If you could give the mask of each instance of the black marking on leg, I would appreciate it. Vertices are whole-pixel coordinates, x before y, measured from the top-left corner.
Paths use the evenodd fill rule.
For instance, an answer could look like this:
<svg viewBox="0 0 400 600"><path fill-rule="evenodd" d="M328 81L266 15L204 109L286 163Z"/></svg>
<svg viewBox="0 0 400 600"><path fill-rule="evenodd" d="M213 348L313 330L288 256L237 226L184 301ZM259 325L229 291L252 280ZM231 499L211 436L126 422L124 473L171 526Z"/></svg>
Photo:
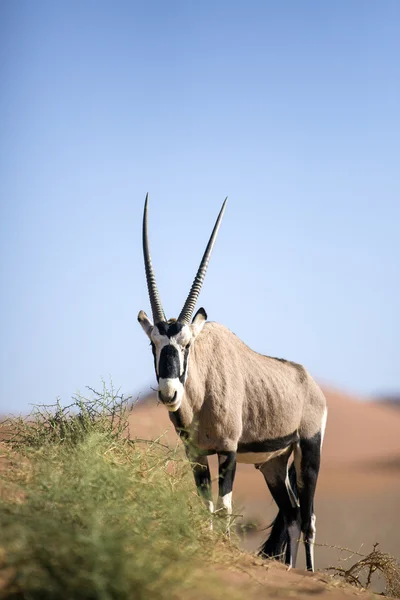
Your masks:
<svg viewBox="0 0 400 600"><path fill-rule="evenodd" d="M306 553L306 562L307 570L312 571L313 567L311 547L311 542L314 535L312 521L312 517L314 510L314 498L320 465L321 432L319 432L310 439L300 439L301 459L301 463L300 467L301 473L301 487L299 486L300 509L301 515L301 528L303 533Z"/></svg>
<svg viewBox="0 0 400 600"><path fill-rule="evenodd" d="M306 562L306 566L308 571L313 571L313 563L311 550L311 546L309 542L305 541Z"/></svg>
<svg viewBox="0 0 400 600"><path fill-rule="evenodd" d="M291 550L289 536L287 542L286 546L285 559L285 564L290 565L291 563Z"/></svg>
<svg viewBox="0 0 400 600"><path fill-rule="evenodd" d="M253 453L260 452L271 452L279 450L283 450L292 444L298 442L299 438L298 432L294 430L294 432L285 436L259 441L244 443L239 442L237 453L244 453L249 452Z"/></svg>
<svg viewBox="0 0 400 600"><path fill-rule="evenodd" d="M274 484L267 482L267 484L274 499L279 508L283 514L284 520L287 526L298 519L299 508L293 507L286 487L285 481L282 480Z"/></svg>
<svg viewBox="0 0 400 600"><path fill-rule="evenodd" d="M192 469L197 489L200 496L204 499L208 501L212 501L211 475L208 463L208 458L200 456L192 459Z"/></svg>
<svg viewBox="0 0 400 600"><path fill-rule="evenodd" d="M294 522L298 522L300 517L298 507L293 507L289 493L286 486L287 466L289 456L286 454L272 459L261 465L260 469L263 474L270 491L279 509L278 514L272 525L272 529L269 537L260 549L260 556L286 560L286 564L291 564L291 551L288 527ZM295 488L295 474L294 467L289 468L289 478L291 481L292 489Z"/></svg>
<svg viewBox="0 0 400 600"><path fill-rule="evenodd" d="M307 439L300 439L301 459L301 467L302 483L316 484L320 466L321 436L321 433L319 432L311 438Z"/></svg>
<svg viewBox="0 0 400 600"><path fill-rule="evenodd" d="M218 453L219 469L219 496L222 497L232 492L234 479L236 470L236 452L231 451L231 452Z"/></svg>

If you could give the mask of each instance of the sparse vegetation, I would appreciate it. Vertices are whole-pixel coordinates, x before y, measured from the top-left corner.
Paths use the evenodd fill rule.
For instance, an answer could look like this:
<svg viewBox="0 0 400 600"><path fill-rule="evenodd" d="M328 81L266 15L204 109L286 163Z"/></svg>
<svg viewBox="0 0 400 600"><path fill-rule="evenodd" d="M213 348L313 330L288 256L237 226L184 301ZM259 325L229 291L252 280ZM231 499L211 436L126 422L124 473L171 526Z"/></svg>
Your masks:
<svg viewBox="0 0 400 600"><path fill-rule="evenodd" d="M385 582L385 595L396 598L400 598L400 564L393 556L378 549L378 544L374 544L373 551L368 554L362 554L345 549L341 550L351 554L345 560L351 560L356 553L360 558L348 568L341 566L329 567L328 570L333 572L334 576L339 577L345 581L361 589L369 589L371 585L374 574L383 578Z"/></svg>
<svg viewBox="0 0 400 600"><path fill-rule="evenodd" d="M108 385L103 380L101 393L90 387L86 388L93 394L90 398L78 394L72 398L72 403L63 407L59 399L54 405L35 405L30 415L8 418L1 423L2 439L15 449L19 449L25 453L30 450L36 450L45 446L64 444L71 445L83 441L87 435L94 432L103 433L111 438L120 440L127 434L128 422L127 418L132 406L132 398L124 396L114 389L112 382Z"/></svg>
<svg viewBox="0 0 400 600"><path fill-rule="evenodd" d="M210 531L209 518L194 490L190 468L180 448L171 449L160 444L131 442L126 435L129 400L105 389L102 394L94 392L94 399L76 398L73 405L63 409L59 404L52 408L37 407L28 419L9 420L3 423L10 467L1 482L0 517L1 538L0 577L4 586L2 594L7 597L47 600L64 598L79 599L160 599L173 597L176 589L185 585L197 561L211 559L219 543L223 545L222 536Z"/></svg>

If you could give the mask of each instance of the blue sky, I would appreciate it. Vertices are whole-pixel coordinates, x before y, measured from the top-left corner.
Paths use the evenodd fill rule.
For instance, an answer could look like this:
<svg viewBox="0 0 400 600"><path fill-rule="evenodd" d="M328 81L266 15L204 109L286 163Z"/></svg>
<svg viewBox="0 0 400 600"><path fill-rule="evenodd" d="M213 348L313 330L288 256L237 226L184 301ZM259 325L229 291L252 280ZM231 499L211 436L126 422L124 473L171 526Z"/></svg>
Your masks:
<svg viewBox="0 0 400 600"><path fill-rule="evenodd" d="M205 306L210 319L223 323L259 352L303 362L317 379L359 395L400 391L399 309L400 305L399 178L400 150L400 4L396 1L305 1L135 2L10 0L0 3L1 96L0 103L1 293L0 410L17 412L27 410L30 403L68 401L71 395L110 377L125 393L146 393L154 383L153 364L148 342L136 320L140 308L150 312L143 266L140 231L145 193L149 192L150 239L154 265L167 317L177 316L182 307L222 201L228 195L228 205L198 306Z"/></svg>

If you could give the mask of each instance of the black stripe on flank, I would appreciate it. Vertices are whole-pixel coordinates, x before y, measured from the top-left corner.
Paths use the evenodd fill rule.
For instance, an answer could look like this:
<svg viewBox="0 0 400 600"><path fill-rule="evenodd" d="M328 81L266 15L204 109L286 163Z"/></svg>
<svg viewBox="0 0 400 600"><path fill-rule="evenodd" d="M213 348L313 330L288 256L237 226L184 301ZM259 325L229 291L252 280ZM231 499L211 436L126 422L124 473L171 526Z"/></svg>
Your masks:
<svg viewBox="0 0 400 600"><path fill-rule="evenodd" d="M256 441L247 443L243 443L239 442L238 446L237 453L258 452L271 452L285 449L291 444L297 442L299 438L297 431L296 431L288 435L276 438L266 439L268 440Z"/></svg>

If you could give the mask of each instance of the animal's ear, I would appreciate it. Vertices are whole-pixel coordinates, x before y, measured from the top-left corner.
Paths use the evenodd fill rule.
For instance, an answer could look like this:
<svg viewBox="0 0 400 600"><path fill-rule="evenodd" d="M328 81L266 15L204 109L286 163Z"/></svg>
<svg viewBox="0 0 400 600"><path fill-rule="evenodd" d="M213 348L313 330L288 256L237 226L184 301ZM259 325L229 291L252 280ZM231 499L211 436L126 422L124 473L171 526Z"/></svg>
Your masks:
<svg viewBox="0 0 400 600"><path fill-rule="evenodd" d="M191 328L192 332L195 337L200 333L207 319L207 314L204 308L200 308L197 312L192 321Z"/></svg>
<svg viewBox="0 0 400 600"><path fill-rule="evenodd" d="M153 328L153 324L152 323L146 314L143 310L141 310L138 315L138 320L143 329L148 337L150 337Z"/></svg>

